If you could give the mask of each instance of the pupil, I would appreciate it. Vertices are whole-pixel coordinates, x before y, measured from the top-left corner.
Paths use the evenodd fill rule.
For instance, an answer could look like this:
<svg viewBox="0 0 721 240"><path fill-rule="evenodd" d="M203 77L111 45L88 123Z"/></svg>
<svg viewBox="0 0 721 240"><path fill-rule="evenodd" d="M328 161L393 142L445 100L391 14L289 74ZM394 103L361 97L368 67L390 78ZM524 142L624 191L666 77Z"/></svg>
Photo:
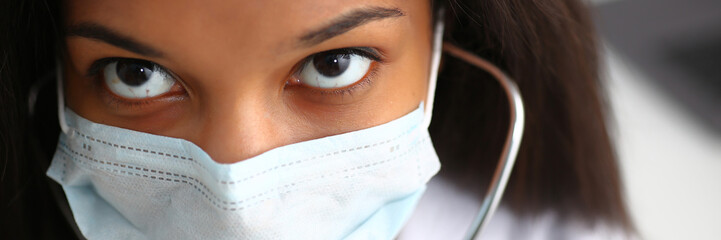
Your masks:
<svg viewBox="0 0 721 240"><path fill-rule="evenodd" d="M152 74L152 66L149 64L144 64L140 63L123 61L119 61L117 64L117 74L122 82L130 86L139 86L147 82Z"/></svg>
<svg viewBox="0 0 721 240"><path fill-rule="evenodd" d="M348 68L350 61L350 54L328 53L322 53L317 55L313 59L313 63L318 72L325 76L329 77L333 77L337 76L341 74Z"/></svg>

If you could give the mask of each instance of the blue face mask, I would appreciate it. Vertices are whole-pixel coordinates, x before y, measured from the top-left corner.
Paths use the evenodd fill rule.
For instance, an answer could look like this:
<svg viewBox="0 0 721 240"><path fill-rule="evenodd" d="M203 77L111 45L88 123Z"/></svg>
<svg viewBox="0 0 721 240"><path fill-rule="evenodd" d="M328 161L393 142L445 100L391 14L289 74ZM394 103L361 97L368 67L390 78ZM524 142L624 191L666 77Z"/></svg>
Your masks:
<svg viewBox="0 0 721 240"><path fill-rule="evenodd" d="M412 212L428 181L438 170L440 166L427 132L423 125L423 109L420 105L415 111L389 123L359 131L283 146L235 164L220 164L213 161L202 149L185 140L154 135L93 123L75 114L69 109L65 110L69 132L62 134L48 175L63 186L79 229L88 239L386 239L390 239L396 235Z"/></svg>

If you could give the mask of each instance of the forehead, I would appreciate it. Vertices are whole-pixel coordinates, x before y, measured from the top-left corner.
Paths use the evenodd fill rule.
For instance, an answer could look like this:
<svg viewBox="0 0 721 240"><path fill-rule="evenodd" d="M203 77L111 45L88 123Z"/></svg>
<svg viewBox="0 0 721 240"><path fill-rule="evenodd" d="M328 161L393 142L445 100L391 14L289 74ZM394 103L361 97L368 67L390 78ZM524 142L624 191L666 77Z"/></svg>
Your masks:
<svg viewBox="0 0 721 240"><path fill-rule="evenodd" d="M279 75L285 74L283 68L287 68L312 53L337 48L361 46L378 47L382 52L385 46L377 46L399 41L422 40L417 34L429 28L430 2L426 0L230 0L155 0L151 1L139 0L69 0L66 7L66 25L89 23L98 24L155 48L164 53L166 58L155 60L164 65L170 65L188 73L203 73L206 78L222 78L221 74L264 73ZM330 40L315 46L301 46L297 44L304 34L325 26L334 19L355 9L376 7L398 9L404 13L403 17L370 22Z"/></svg>
<svg viewBox="0 0 721 240"><path fill-rule="evenodd" d="M150 42L159 42L170 47L180 42L207 43L209 47L220 45L231 45L238 46L253 44L256 48L260 44L269 47L281 48L290 46L304 34L327 23L335 17L354 9L377 7L399 9L404 12L411 12L421 1L395 0L366 0L362 1L354 0L232 0L219 1L167 0L140 1L136 0L113 1L101 0L70 0L67 7L67 24L90 22L99 23L121 33L127 33Z"/></svg>
<svg viewBox="0 0 721 240"><path fill-rule="evenodd" d="M87 96L97 77L90 77L89 70L102 60L125 58L148 60L170 70L187 91L190 100L182 107L184 122L198 122L211 119L207 112L237 113L241 117L239 109L246 110L252 108L239 106L261 106L253 108L265 114L242 114L243 117L271 119L269 112L285 112L301 118L338 122L335 132L344 132L349 129L341 119L351 119L357 123L353 129L360 129L398 117L405 100L411 101L410 106L414 109L423 96L430 54L430 0L163 0L66 0L65 24L69 33L66 37L67 62L66 69L73 77L68 77L68 88L76 92L70 96ZM343 105L311 103L309 91L285 91L286 81L307 58L323 51L353 47L363 47L379 52L383 57L375 71L373 88L355 104L349 104L343 99ZM403 13L400 17L387 18L371 21L335 37L311 46L296 44L308 33L323 28L345 14L352 15L358 9L378 9L397 9ZM87 114L107 106L80 97L75 100L76 105L84 104ZM147 46L162 54L145 54L131 46ZM93 31L76 31L84 34L71 34L84 24L90 26L103 26ZM225 119L220 113L212 116L212 120ZM386 105L399 108L398 112L387 110ZM133 126L118 119L118 125ZM101 116L103 112L96 114L98 120L110 116ZM332 99L348 98L343 94Z"/></svg>

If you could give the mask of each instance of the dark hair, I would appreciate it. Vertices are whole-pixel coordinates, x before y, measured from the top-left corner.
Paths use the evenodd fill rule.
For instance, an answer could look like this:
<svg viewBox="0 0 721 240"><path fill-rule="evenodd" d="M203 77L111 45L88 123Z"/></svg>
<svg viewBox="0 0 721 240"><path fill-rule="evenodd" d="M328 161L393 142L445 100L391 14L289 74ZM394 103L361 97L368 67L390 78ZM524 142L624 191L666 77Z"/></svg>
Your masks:
<svg viewBox="0 0 721 240"><path fill-rule="evenodd" d="M548 210L557 211L561 216L576 217L591 223L597 220L617 224L629 232L633 229L623 202L618 166L604 120L605 110L599 79L596 43L588 12L578 0L552 0L538 1L516 0L450 0L433 2L435 7L446 5L446 27L445 40L484 57L504 69L519 85L526 107L526 129L516 165L503 201L518 215L536 214ZM57 185L45 176L59 134L54 87L55 58L62 40L60 1L1 1L0 6L0 104L2 111L0 118L0 232L10 239L27 239L65 238L74 234L56 201ZM481 188L485 187L498 159L508 125L507 102L500 86L485 73L451 57L445 57L438 82L434 118L430 128L435 147L444 165L440 175L456 179L467 187ZM37 100L29 104L31 88L37 90Z"/></svg>
<svg viewBox="0 0 721 240"><path fill-rule="evenodd" d="M503 200L518 215L537 214L549 209L559 213L562 218L575 217L590 224L598 220L617 225L629 232L634 231L623 200L618 165L605 122L606 109L599 78L596 39L588 11L579 0L546 0L542 1L510 0L459 1L449 0L447 10L445 40L485 58L504 69L518 84L526 107L526 129L515 167ZM500 86L484 72L451 57L446 57L438 82L434 116L430 129L436 149L444 165L441 174L465 178L460 182L485 187L495 168L508 127L508 103Z"/></svg>
<svg viewBox="0 0 721 240"><path fill-rule="evenodd" d="M61 213L51 187L57 188L57 184L44 175L56 146L59 129L57 122L54 82L55 54L61 42L60 23L60 1L0 1L0 107L2 111L0 120L0 238L13 239L56 239L74 235L68 222ZM37 102L34 114L30 115L29 94L31 88L38 88Z"/></svg>

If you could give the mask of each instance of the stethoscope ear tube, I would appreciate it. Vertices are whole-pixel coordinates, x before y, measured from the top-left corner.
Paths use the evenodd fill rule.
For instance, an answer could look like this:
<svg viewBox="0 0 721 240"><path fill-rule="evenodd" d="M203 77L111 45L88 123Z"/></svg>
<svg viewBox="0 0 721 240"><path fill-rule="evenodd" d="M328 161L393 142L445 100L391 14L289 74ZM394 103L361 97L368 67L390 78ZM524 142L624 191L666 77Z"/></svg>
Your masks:
<svg viewBox="0 0 721 240"><path fill-rule="evenodd" d="M478 214L472 223L464 239L469 240L475 239L481 232L488 222L498 206L502 197L513 168L521 142L524 128L524 107L520 92L516 84L501 70L489 62L475 55L461 49L449 43L444 43L443 48L444 52L463 60L486 71L494 77L500 84L505 91L508 99L510 110L510 123L506 140L496 169Z"/></svg>

